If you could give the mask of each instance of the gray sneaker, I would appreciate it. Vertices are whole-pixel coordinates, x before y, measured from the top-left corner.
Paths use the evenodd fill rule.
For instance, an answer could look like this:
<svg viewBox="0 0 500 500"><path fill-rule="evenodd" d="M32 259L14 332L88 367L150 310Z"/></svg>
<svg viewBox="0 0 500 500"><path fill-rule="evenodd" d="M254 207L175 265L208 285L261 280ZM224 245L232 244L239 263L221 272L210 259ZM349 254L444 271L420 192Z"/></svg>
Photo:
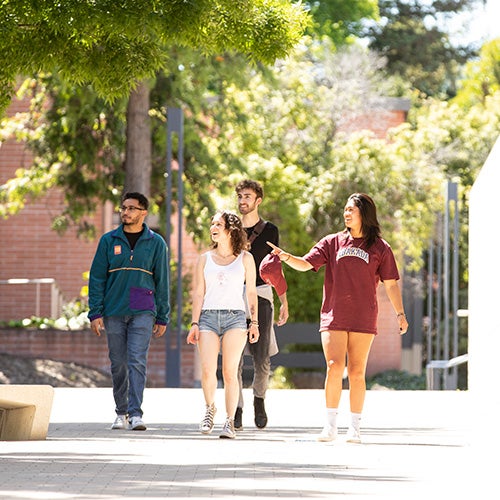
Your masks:
<svg viewBox="0 0 500 500"><path fill-rule="evenodd" d="M142 431L146 430L146 426L140 416L131 416L129 420L129 429L132 430L138 431Z"/></svg>
<svg viewBox="0 0 500 500"><path fill-rule="evenodd" d="M205 416L200 425L200 430L202 434L209 434L212 432L214 425L214 417L216 413L216 409L213 403L210 405L206 405L206 411Z"/></svg>
<svg viewBox="0 0 500 500"><path fill-rule="evenodd" d="M114 422L111 427L112 430L121 429L126 429L128 424L128 419L127 415L117 415L117 416Z"/></svg>
<svg viewBox="0 0 500 500"><path fill-rule="evenodd" d="M236 436L236 434L234 426L234 419L227 417L220 435L219 437L221 438L234 439Z"/></svg>

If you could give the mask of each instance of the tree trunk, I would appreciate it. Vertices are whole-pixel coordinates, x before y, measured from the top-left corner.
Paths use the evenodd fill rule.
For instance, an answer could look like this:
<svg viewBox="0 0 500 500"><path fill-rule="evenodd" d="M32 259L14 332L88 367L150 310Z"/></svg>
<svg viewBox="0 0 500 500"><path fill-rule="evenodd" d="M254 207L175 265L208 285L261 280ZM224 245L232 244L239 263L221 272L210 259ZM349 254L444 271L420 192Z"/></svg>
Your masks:
<svg viewBox="0 0 500 500"><path fill-rule="evenodd" d="M152 153L151 134L149 111L149 94L150 90L147 81L142 81L130 95L127 110L127 126L124 192L137 191L149 197L151 184L151 171L152 167L151 160Z"/></svg>

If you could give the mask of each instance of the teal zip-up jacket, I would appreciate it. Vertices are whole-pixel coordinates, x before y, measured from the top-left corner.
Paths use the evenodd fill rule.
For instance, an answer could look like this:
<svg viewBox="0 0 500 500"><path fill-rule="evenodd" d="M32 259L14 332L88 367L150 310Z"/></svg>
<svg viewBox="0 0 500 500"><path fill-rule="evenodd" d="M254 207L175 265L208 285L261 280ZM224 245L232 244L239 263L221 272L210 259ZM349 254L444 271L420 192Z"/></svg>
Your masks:
<svg viewBox="0 0 500 500"><path fill-rule="evenodd" d="M152 231L147 225L143 223L144 231L132 250L123 230L123 225L103 235L100 240L90 269L89 286L89 311L88 316L91 321L99 317L136 315L142 313L150 313L154 315L156 324L164 325L168 324L170 311L168 254L166 242L160 235Z"/></svg>

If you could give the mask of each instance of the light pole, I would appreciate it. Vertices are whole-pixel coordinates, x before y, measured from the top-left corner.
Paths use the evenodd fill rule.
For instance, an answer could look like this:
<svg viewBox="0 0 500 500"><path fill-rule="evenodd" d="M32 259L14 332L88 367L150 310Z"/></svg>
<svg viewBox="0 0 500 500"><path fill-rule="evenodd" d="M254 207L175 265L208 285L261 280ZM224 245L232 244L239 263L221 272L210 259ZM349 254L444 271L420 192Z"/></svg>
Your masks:
<svg viewBox="0 0 500 500"><path fill-rule="evenodd" d="M178 216L177 230L178 238L177 265L177 325L176 334L173 335L171 323L167 324L166 347L166 387L180 387L181 342L182 322L182 221L183 199L183 116L181 108L168 108L167 113L167 163L166 168L167 172L166 225L166 236L169 254L168 257L169 264L171 257L170 247L171 231L172 203L172 137L173 133L177 133L178 141L178 153L177 157L178 167L177 208Z"/></svg>

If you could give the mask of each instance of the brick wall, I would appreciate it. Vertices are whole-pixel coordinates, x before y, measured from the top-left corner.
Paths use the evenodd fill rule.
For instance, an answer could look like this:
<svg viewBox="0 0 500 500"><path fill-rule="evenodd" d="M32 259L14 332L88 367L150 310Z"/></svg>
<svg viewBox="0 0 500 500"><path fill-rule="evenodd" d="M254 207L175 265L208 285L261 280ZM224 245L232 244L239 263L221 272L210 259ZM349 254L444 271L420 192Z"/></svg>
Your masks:
<svg viewBox="0 0 500 500"><path fill-rule="evenodd" d="M63 194L53 189L48 195L28 204L20 213L0 222L0 234L5 246L0 269L0 281L16 278L36 279L41 278L54 278L65 300L69 301L79 296L81 287L86 284L82 276L89 268L97 243L79 239L73 229L61 236L51 229L52 218L63 210ZM21 319L35 314L36 285L12 285L0 284L0 320ZM50 316L50 285L40 285L40 316ZM101 217L102 211L98 210L95 220L98 230L102 228Z"/></svg>
<svg viewBox="0 0 500 500"><path fill-rule="evenodd" d="M388 129L396 127L406 120L406 111L400 110L388 110L383 112L381 111L372 114L355 117L349 121L344 123L340 129L343 132L349 133L361 130L369 130L379 139L383 139L386 137Z"/></svg>
<svg viewBox="0 0 500 500"><path fill-rule="evenodd" d="M97 337L91 330L75 331L43 330L30 330L1 328L0 333L0 352L25 357L51 359L56 361L73 362L101 370L106 373L110 373L107 345L105 336ZM147 379L147 387L165 387L166 365L166 336L158 339L152 339L148 358ZM193 387L195 377L194 368L195 348L184 343L181 347L181 387Z"/></svg>
<svg viewBox="0 0 500 500"><path fill-rule="evenodd" d="M340 124L339 131L347 134L362 130L369 130L379 139L383 139L387 137L389 129L397 127L406 121L408 112L410 108L410 100L403 98L382 98L378 103L374 103L369 113L366 112L351 116Z"/></svg>

